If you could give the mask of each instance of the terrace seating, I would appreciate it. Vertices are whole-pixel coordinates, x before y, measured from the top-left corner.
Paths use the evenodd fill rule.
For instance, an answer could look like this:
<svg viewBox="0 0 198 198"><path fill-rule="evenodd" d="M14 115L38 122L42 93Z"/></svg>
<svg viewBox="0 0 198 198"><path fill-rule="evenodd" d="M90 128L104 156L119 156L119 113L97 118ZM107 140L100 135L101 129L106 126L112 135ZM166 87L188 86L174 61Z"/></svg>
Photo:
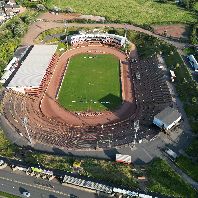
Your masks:
<svg viewBox="0 0 198 198"><path fill-rule="evenodd" d="M17 130L20 134L21 132L26 138L27 136L25 128L22 124L23 117L28 117L28 126L31 137L37 141L47 144L52 144L61 147L77 149L81 149L82 148L87 149L99 147L104 148L129 144L135 141L138 142L144 140L150 140L157 135L159 131L152 124L153 117L166 107L171 105L172 102L168 87L164 78L163 73L158 67L158 63L156 57L152 57L150 60L140 60L136 63L131 63L131 68L134 81L134 85L136 96L138 110L136 114L129 118L118 122L105 124L101 128L101 125L90 127L75 127L59 121L54 118L49 118L42 114L39 108L39 103L40 99L34 96L38 93L36 92L31 96L27 94L23 94L10 90L5 93L3 99L3 111L5 116L9 121ZM36 90L40 92L45 89L49 81L50 76L56 62L56 58L54 55L45 76L42 81L41 90ZM135 132L134 125L134 118L139 121L139 129ZM140 78L135 75L138 71Z"/></svg>

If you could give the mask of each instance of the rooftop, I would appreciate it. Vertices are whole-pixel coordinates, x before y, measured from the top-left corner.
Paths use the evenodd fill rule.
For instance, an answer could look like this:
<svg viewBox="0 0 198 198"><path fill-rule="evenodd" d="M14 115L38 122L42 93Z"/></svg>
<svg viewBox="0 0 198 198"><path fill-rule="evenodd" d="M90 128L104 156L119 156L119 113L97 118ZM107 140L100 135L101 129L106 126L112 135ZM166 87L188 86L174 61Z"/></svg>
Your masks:
<svg viewBox="0 0 198 198"><path fill-rule="evenodd" d="M169 126L170 125L176 120L180 117L181 117L181 115L176 109L169 107L166 108L155 116L155 118L156 118L160 120L164 123Z"/></svg>
<svg viewBox="0 0 198 198"><path fill-rule="evenodd" d="M57 45L35 45L29 54L20 67L15 75L11 81L8 85L8 87L38 87L40 84L53 55L56 51Z"/></svg>

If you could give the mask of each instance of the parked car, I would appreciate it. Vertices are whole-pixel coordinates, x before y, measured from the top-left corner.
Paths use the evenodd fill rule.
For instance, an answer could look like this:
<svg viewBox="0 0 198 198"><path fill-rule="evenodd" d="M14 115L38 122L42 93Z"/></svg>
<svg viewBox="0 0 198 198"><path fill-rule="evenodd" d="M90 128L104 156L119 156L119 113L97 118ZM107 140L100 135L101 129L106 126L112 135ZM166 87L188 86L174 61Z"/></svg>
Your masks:
<svg viewBox="0 0 198 198"><path fill-rule="evenodd" d="M26 191L25 191L21 194L25 197L30 197L30 192Z"/></svg>

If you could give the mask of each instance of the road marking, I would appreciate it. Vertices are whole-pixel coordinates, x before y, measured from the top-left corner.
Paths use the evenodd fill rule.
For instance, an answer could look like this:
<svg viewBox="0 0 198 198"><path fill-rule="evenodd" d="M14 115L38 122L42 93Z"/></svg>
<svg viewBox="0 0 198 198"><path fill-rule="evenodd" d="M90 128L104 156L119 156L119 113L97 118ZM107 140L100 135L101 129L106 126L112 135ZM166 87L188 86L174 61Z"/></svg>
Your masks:
<svg viewBox="0 0 198 198"><path fill-rule="evenodd" d="M38 185L34 185L21 182L22 181L13 180L8 178L2 177L0 175L0 179L10 181L15 183L24 185L29 186L34 188L38 188L39 189L48 191L56 193L61 195L68 196L69 196L69 194L61 192L62 191L57 191L48 187L42 187Z"/></svg>
<svg viewBox="0 0 198 198"><path fill-rule="evenodd" d="M144 148L141 149L148 155L150 159L154 159L153 158Z"/></svg>

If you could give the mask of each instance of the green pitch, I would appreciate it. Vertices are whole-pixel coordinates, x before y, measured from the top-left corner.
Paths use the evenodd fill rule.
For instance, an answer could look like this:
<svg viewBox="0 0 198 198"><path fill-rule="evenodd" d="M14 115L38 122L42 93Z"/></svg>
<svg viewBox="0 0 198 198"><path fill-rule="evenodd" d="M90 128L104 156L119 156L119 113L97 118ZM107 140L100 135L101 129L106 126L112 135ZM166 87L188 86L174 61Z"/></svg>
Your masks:
<svg viewBox="0 0 198 198"><path fill-rule="evenodd" d="M71 58L60 89L58 96L58 100L61 105L67 109L73 111L95 111L110 110L114 109L122 103L121 95L120 74L119 62L118 58L112 55L108 54L80 54Z"/></svg>

